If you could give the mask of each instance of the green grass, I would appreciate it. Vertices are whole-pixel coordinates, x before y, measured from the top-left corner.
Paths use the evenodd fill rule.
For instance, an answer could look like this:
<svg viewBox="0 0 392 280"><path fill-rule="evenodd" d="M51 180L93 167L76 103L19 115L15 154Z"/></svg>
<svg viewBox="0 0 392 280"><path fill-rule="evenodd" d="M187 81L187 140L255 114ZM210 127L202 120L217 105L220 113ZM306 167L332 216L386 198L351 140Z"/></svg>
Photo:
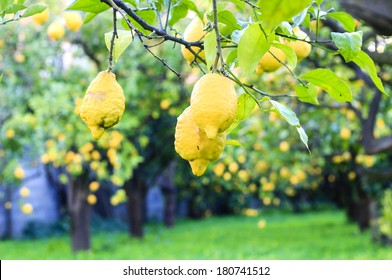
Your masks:
<svg viewBox="0 0 392 280"><path fill-rule="evenodd" d="M392 248L372 244L369 231L361 235L355 225L347 224L343 212L333 211L324 212L299 214L277 212L263 213L258 217L233 216L229 217L212 217L199 221L181 221L173 229L167 229L161 226L148 226L146 237L142 240L130 239L126 233L93 232L91 251L78 254L72 254L69 247L70 242L68 236L38 240L0 241L0 259L194 259L269 259L273 260L298 259L392 259ZM267 223L265 228L261 229L257 227L257 222L261 219L265 219Z"/></svg>

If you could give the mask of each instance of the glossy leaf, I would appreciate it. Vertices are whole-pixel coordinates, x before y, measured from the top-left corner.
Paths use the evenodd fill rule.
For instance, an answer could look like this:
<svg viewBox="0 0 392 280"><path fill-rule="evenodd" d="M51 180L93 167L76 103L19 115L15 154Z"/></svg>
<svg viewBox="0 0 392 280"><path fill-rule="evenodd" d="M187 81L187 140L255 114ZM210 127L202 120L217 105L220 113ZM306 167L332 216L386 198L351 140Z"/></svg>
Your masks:
<svg viewBox="0 0 392 280"><path fill-rule="evenodd" d="M94 0L77 0L71 4L67 9L68 10L77 10L81 11L94 13L97 14L102 12L110 8L110 6L100 1Z"/></svg>
<svg viewBox="0 0 392 280"><path fill-rule="evenodd" d="M257 65L260 60L270 47L270 43L260 28L259 24L250 24L246 29L240 39L237 52L239 65L241 69L245 76L254 71ZM273 40L272 36L269 37Z"/></svg>
<svg viewBox="0 0 392 280"><path fill-rule="evenodd" d="M301 12L311 4L312 0L298 0L294 1L290 0L270 0L266 1L264 0L260 0L256 3L259 6L262 13L259 18L262 22L263 26L268 33L274 30L279 25L284 21L291 21L292 18L297 15Z"/></svg>
<svg viewBox="0 0 392 280"><path fill-rule="evenodd" d="M318 105L319 103L317 97L317 93L315 85L309 84L306 87L302 85L298 85L296 88L296 95L297 95L299 100L303 102L306 102L312 104Z"/></svg>
<svg viewBox="0 0 392 280"><path fill-rule="evenodd" d="M215 61L216 55L216 44L217 46L216 39L216 34L214 30L211 32L210 32L205 36L204 41L204 49L206 58L207 68L207 69L211 69L211 68Z"/></svg>
<svg viewBox="0 0 392 280"><path fill-rule="evenodd" d="M346 62L350 62L353 58L357 56L357 55L361 49L362 45L362 38L363 32L361 31L356 31L358 32L346 33L348 32L343 33L331 32L331 35L332 39L339 50L339 52L344 58Z"/></svg>
<svg viewBox="0 0 392 280"><path fill-rule="evenodd" d="M377 71L374 62L370 57L368 54L363 51L360 51L357 56L353 59L354 64L355 63L365 71L371 78L373 82L376 86L381 92L386 93L381 80L377 75Z"/></svg>
<svg viewBox="0 0 392 280"><path fill-rule="evenodd" d="M284 52L285 53L288 64L289 65L293 68L295 68L297 64L297 56L293 49L293 48L290 47L284 44L278 43L273 43L272 45L277 48L278 48Z"/></svg>
<svg viewBox="0 0 392 280"><path fill-rule="evenodd" d="M238 146L236 147L241 147L242 145L238 140L230 139L231 140L227 140L225 144L227 145Z"/></svg>
<svg viewBox="0 0 392 280"><path fill-rule="evenodd" d="M36 14L40 13L47 9L47 6L41 5L33 5L35 6L28 7L24 13L23 13L22 17L25 18L33 15Z"/></svg>
<svg viewBox="0 0 392 280"><path fill-rule="evenodd" d="M319 86L329 94L331 95L331 97L340 102L352 101L352 94L349 86L335 74L335 73L328 69L318 68L319 69L312 70L305 74L300 77L300 78L305 80L316 86Z"/></svg>
<svg viewBox="0 0 392 280"><path fill-rule="evenodd" d="M344 12L333 12L325 15L325 17L330 18L331 18L337 21L341 24L343 28L349 32L354 32L355 30L355 21L353 17L349 14Z"/></svg>
<svg viewBox="0 0 392 280"><path fill-rule="evenodd" d="M117 36L114 41L113 54L114 61L116 62L121 55L128 46L129 46L133 39L131 31L123 30L117 30ZM108 49L109 51L110 49L110 44L112 37L113 33L111 32L107 32L109 33L105 33L105 43Z"/></svg>

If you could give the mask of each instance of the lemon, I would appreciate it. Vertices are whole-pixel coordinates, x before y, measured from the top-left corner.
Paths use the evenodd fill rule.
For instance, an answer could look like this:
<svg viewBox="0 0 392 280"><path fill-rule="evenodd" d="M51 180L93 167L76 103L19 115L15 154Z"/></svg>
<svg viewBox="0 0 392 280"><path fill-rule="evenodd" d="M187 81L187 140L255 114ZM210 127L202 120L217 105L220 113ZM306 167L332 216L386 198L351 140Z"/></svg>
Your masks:
<svg viewBox="0 0 392 280"><path fill-rule="evenodd" d="M14 170L14 174L15 178L20 180L24 179L25 175L25 174L24 170L20 167L18 167Z"/></svg>
<svg viewBox="0 0 392 280"><path fill-rule="evenodd" d="M97 140L101 137L105 130L117 124L121 118L125 108L125 99L123 91L120 85L117 83L115 74L111 72L101 71L90 84L83 99L80 109L80 116L85 123L90 128L93 138Z"/></svg>
<svg viewBox="0 0 392 280"><path fill-rule="evenodd" d="M193 42L201 40L204 36L206 32L204 31L203 30L203 22L199 17L195 17L186 28L183 35L184 40L188 41L189 42ZM189 64L195 60L195 55L190 51L183 45L181 45L181 50L182 54L185 59ZM191 48L200 58L205 59L205 55L204 50L200 50L200 48L195 46L191 47Z"/></svg>
<svg viewBox="0 0 392 280"><path fill-rule="evenodd" d="M47 7L45 10L40 13L36 14L32 16L32 19L35 24L40 25L44 24L49 18L49 10ZM44 3L39 3L42 4Z"/></svg>
<svg viewBox="0 0 392 280"><path fill-rule="evenodd" d="M279 149L281 152L285 152L289 151L290 147L289 143L285 141L282 141L279 145Z"/></svg>
<svg viewBox="0 0 392 280"><path fill-rule="evenodd" d="M97 197L93 194L89 194L87 197L87 202L91 205L95 205L97 202Z"/></svg>
<svg viewBox="0 0 392 280"><path fill-rule="evenodd" d="M346 128L342 128L340 131L340 137L344 140L349 140L351 136L351 132L350 129Z"/></svg>
<svg viewBox="0 0 392 280"><path fill-rule="evenodd" d="M211 139L215 138L218 134L223 132L228 129L235 119L237 108L237 97L233 82L224 76L214 73L209 73L200 78L196 83L191 94L190 109L196 125L206 132L207 136Z"/></svg>
<svg viewBox="0 0 392 280"><path fill-rule="evenodd" d="M79 30L83 24L83 20L79 12L65 12L64 15L65 24L68 29L76 32L79 31Z"/></svg>
<svg viewBox="0 0 392 280"><path fill-rule="evenodd" d="M27 215L32 213L33 211L33 207L30 203L26 203L22 205L21 210L23 213Z"/></svg>
<svg viewBox="0 0 392 280"><path fill-rule="evenodd" d="M15 135L15 131L13 129L10 129L6 130L6 137L10 139L12 139Z"/></svg>
<svg viewBox="0 0 392 280"><path fill-rule="evenodd" d="M204 131L199 128L195 123L191 115L190 106L183 111L183 113L178 117L175 134L175 143L174 143L176 152L184 159L189 161L194 175L199 176L203 175L209 163L218 159L222 153L225 145L226 135L225 133L221 133L213 139L209 139Z"/></svg>
<svg viewBox="0 0 392 280"><path fill-rule="evenodd" d="M20 196L23 197L28 197L30 194L30 190L26 187L22 187L19 192Z"/></svg>
<svg viewBox="0 0 392 280"><path fill-rule="evenodd" d="M47 33L50 39L55 40L61 39L64 35L65 31L64 27L60 21L53 21L49 26L47 30Z"/></svg>
<svg viewBox="0 0 392 280"><path fill-rule="evenodd" d="M290 41L285 41L285 44L293 49L297 56L299 62L305 58L308 57L311 51L311 46L309 43L302 41L296 40L292 40ZM305 40L309 36L298 27L294 27L293 30L294 35L299 39Z"/></svg>
<svg viewBox="0 0 392 280"><path fill-rule="evenodd" d="M91 192L96 192L99 188L100 187L99 182L95 181L94 181L89 184L89 188Z"/></svg>
<svg viewBox="0 0 392 280"><path fill-rule="evenodd" d="M269 50L262 58L259 62L256 69L256 74L260 74L264 72L273 72L280 68L282 66L281 62L284 63L286 59L286 56L284 52L278 48L273 46L271 46Z"/></svg>

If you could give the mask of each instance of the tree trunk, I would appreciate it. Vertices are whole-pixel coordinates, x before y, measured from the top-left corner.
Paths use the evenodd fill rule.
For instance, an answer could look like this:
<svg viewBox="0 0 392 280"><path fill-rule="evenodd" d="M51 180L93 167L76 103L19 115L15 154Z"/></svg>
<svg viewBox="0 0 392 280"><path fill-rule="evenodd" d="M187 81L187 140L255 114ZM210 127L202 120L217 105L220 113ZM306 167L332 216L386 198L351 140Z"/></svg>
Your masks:
<svg viewBox="0 0 392 280"><path fill-rule="evenodd" d="M175 224L176 197L176 188L174 183L175 170L176 166L174 161L169 164L168 172L164 175L161 175L158 180L158 184L160 185L165 198L164 211L164 223L166 227L173 227Z"/></svg>
<svg viewBox="0 0 392 280"><path fill-rule="evenodd" d="M89 250L91 245L90 244L90 214L91 208L87 201L87 197L89 190L83 180L77 179L79 180L71 180L70 186L69 201L69 206L71 225L71 232L72 248L73 252Z"/></svg>
<svg viewBox="0 0 392 280"><path fill-rule="evenodd" d="M6 208L5 209L5 226L4 239L11 239L13 234L13 230L12 229L13 225L12 220L12 207L8 207ZM5 187L5 201L8 202L12 203L12 189L6 186Z"/></svg>
<svg viewBox="0 0 392 280"><path fill-rule="evenodd" d="M130 237L143 238L144 234L143 226L144 222L146 188L140 174L136 171L133 179L129 181L125 184L125 188L128 199L128 208L129 230Z"/></svg>

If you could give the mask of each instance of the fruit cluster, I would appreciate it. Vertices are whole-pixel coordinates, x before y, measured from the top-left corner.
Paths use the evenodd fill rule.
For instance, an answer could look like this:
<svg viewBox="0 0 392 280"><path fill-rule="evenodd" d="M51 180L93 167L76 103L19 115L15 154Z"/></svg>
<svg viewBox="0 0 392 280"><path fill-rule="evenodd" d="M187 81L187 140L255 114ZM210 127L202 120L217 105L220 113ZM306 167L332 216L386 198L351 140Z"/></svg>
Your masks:
<svg viewBox="0 0 392 280"><path fill-rule="evenodd" d="M215 73L210 73L205 75L196 82L191 95L190 106L186 108L178 118L175 135L175 150L182 158L189 161L194 175L201 176L205 171L208 166L209 162L216 161L221 155L224 149L226 138L226 131L231 125L235 119L237 108L237 97L233 82L226 77Z"/></svg>

